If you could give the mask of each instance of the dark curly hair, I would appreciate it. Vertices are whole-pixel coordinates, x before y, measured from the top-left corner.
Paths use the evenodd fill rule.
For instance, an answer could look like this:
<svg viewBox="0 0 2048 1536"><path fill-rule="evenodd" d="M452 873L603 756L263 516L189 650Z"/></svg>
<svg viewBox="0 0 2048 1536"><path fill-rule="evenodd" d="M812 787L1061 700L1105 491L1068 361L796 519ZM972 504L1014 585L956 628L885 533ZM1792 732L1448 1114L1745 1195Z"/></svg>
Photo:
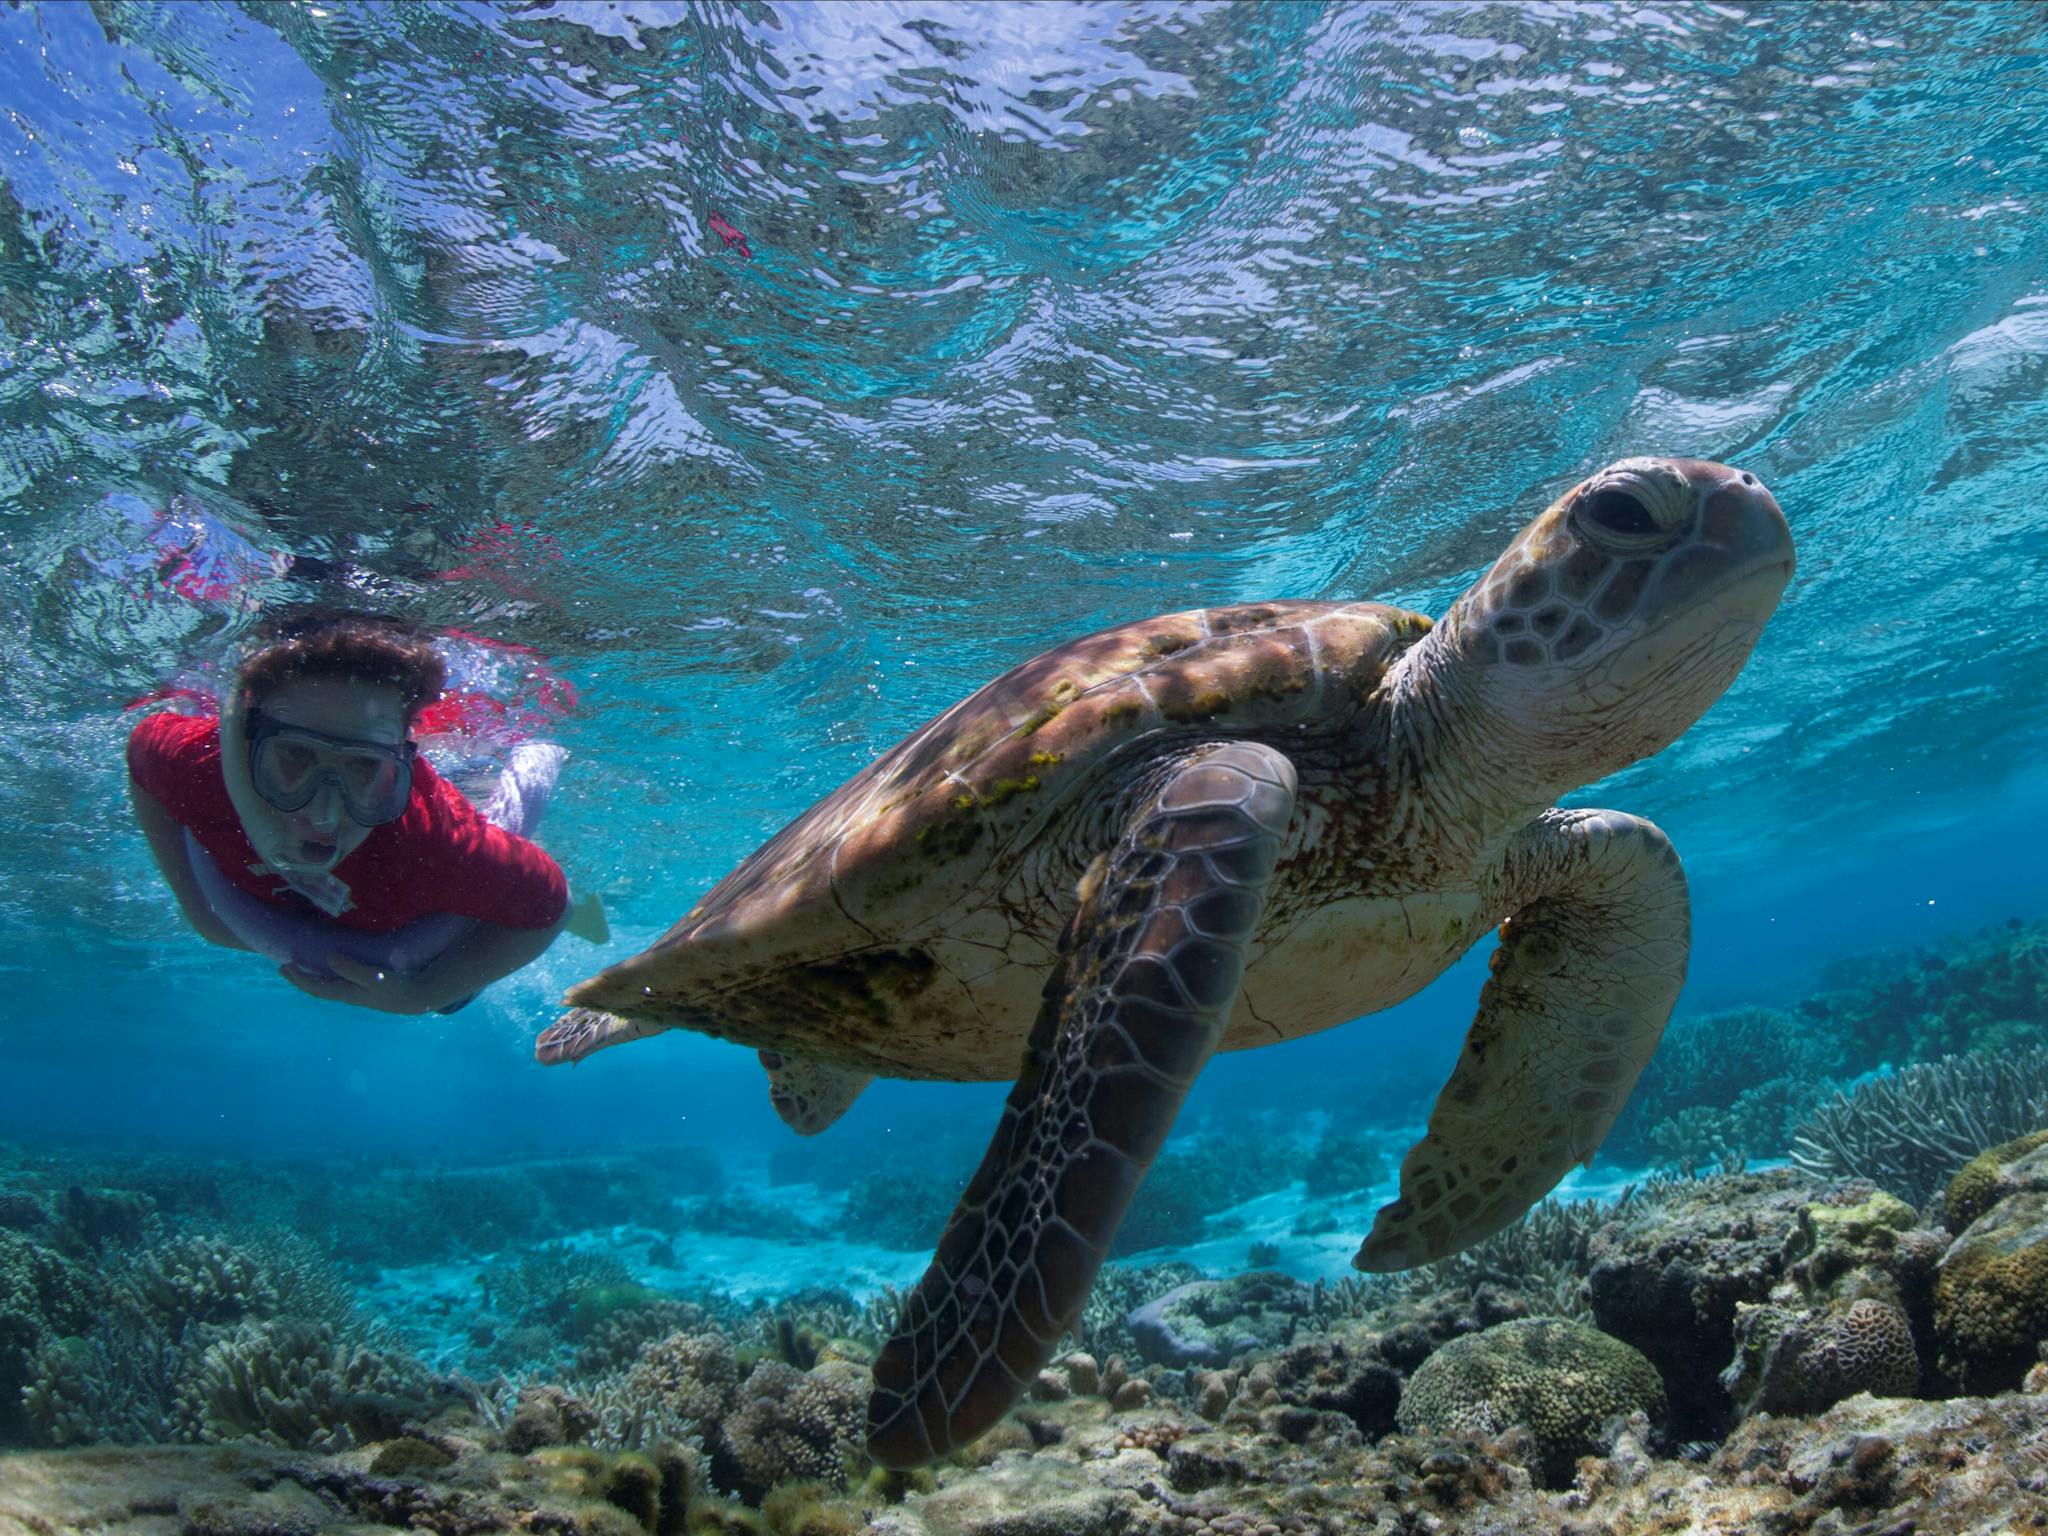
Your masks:
<svg viewBox="0 0 2048 1536"><path fill-rule="evenodd" d="M422 707L438 697L446 685L446 666L426 630L395 616L346 609L316 608L283 615L268 622L261 631L258 646L238 667L237 680L248 704L253 707L284 685L305 678L338 679L390 687L398 692L408 724Z"/></svg>

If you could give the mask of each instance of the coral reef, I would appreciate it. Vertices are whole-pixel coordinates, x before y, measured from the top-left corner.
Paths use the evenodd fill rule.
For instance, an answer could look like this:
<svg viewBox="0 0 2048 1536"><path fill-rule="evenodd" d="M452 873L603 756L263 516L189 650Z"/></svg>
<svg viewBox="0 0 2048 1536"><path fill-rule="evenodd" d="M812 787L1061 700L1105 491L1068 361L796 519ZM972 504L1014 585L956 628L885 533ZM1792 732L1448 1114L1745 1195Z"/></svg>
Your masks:
<svg viewBox="0 0 2048 1536"><path fill-rule="evenodd" d="M353 1443L357 1433L381 1433L391 1412L421 1412L428 1402L424 1373L410 1356L372 1348L344 1282L310 1245L286 1232L164 1232L156 1219L129 1220L142 1207L103 1190L62 1206L72 1214L47 1232L51 1241L82 1245L88 1231L99 1235L91 1269L26 1234L0 1233L0 1444L134 1443L257 1435L300 1448L336 1448Z"/></svg>
<svg viewBox="0 0 2048 1536"><path fill-rule="evenodd" d="M1298 1177L1299 1151L1287 1128L1238 1125L1195 1136L1171 1138L1149 1170L1111 1244L1112 1258L1198 1240L1213 1217L1256 1196L1284 1188Z"/></svg>
<svg viewBox="0 0 2048 1536"><path fill-rule="evenodd" d="M765 1204L723 1186L716 1163L693 1149L488 1167L273 1165L0 1148L0 1445L16 1447L0 1465L0 1529L219 1532L389 1528L786 1536L1164 1536L1757 1531L1769 1536L2022 1529L2048 1491L2048 1110L2048 1051L2024 1042L2048 930L2014 929L1943 950L1840 969L1792 1014L1753 1009L1676 1022L1617 1142L1680 1164L1609 1202L1553 1200L1469 1251L1411 1274L1303 1284L1269 1271L1218 1279L1186 1265L1106 1266L1068 1341L1002 1424L937 1467L912 1475L871 1473L861 1451L869 1359L893 1324L900 1296L821 1289L760 1301L656 1290L694 1234L804 1237L819 1220L803 1201ZM1322 1204L1262 1201L1254 1229L1204 1251L1246 1257L1276 1231L1320 1235L1354 1219L1350 1198L1384 1173L1372 1138L1336 1129L1303 1137L1293 1104L1287 1114L1199 1123L1169 1143L1142 1192L1129 1246L1231 1236L1219 1212L1293 1185ZM841 1231L924 1251L976 1149L951 1160L905 1136L874 1162L803 1151L779 1172L850 1189ZM1929 1042L1997 1043L1999 1054L1911 1065L1821 1105L1815 1099L1877 1047L1901 1062ZM1802 1166L1749 1172L1744 1155L1783 1150L1803 1113ZM351 1278L406 1334L367 1326ZM1347 1106L1332 1126L1372 1125Z"/></svg>
<svg viewBox="0 0 2048 1536"><path fill-rule="evenodd" d="M743 1376L730 1340L720 1332L672 1335L645 1345L623 1378L623 1389L631 1398L651 1406L679 1428L684 1436L701 1437L710 1434L734 1401Z"/></svg>
<svg viewBox="0 0 2048 1536"><path fill-rule="evenodd" d="M1447 1434L1470 1432L1496 1438L1513 1426L1523 1426L1534 1435L1537 1475L1552 1486L1567 1482L1577 1457L1597 1449L1604 1424L1640 1411L1655 1425L1665 1414L1665 1392L1657 1372L1643 1355L1618 1339L1567 1319L1543 1318L1510 1322L1455 1340L1433 1353L1411 1376L1401 1394L1396 1423L1404 1432Z"/></svg>
<svg viewBox="0 0 2048 1536"><path fill-rule="evenodd" d="M1149 1302L1180 1285L1204 1278L1200 1270L1189 1264L1176 1262L1152 1266L1127 1266L1110 1262L1101 1269L1081 1316L1069 1334L1074 1342L1098 1359L1106 1359L1113 1355L1137 1353L1137 1342L1129 1327L1129 1317Z"/></svg>
<svg viewBox="0 0 2048 1536"><path fill-rule="evenodd" d="M1300 1154L1295 1137L1287 1130L1238 1123L1227 1128L1170 1139L1141 1184L1111 1247L1112 1258L1198 1239L1211 1218L1258 1195L1281 1189L1300 1176ZM897 1154L852 1179L840 1229L850 1237L894 1248L921 1252L933 1246L957 1203L965 1174L974 1167L982 1148L960 1143L956 1127L947 1139L960 1147L957 1158L949 1164L927 1151L913 1159ZM1381 1162L1367 1147L1346 1152L1333 1142L1333 1177L1371 1172L1362 1188L1377 1178ZM791 1159L784 1172L813 1166L808 1160Z"/></svg>
<svg viewBox="0 0 2048 1536"><path fill-rule="evenodd" d="M1665 1182L1638 1195L1590 1239L1588 1289L1595 1325L1644 1352L1671 1386L1672 1433L1682 1439L1712 1436L1724 1431L1732 1406L1718 1379L1734 1350L1733 1324L1738 1303L1764 1304L1788 1268L1787 1241L1813 1197L1811 1179L1794 1170Z"/></svg>
<svg viewBox="0 0 2048 1536"><path fill-rule="evenodd" d="M842 1230L857 1238L891 1248L913 1251L934 1247L958 1201L961 1190L960 1180L894 1170L867 1174L852 1182L841 1220Z"/></svg>
<svg viewBox="0 0 2048 1536"><path fill-rule="evenodd" d="M1388 1175L1389 1162L1377 1141L1357 1134L1330 1129L1317 1139L1300 1169L1306 1193L1313 1198L1347 1197L1363 1194Z"/></svg>
<svg viewBox="0 0 2048 1536"><path fill-rule="evenodd" d="M688 1200L680 1218L689 1230L706 1234L741 1235L769 1241L800 1242L817 1238L821 1229L787 1204L762 1202L735 1194L722 1194ZM923 1242L911 1246L923 1246L935 1240L944 1219Z"/></svg>
<svg viewBox="0 0 2048 1536"><path fill-rule="evenodd" d="M453 1436L406 1436L337 1456L286 1452L259 1445L20 1453L0 1483L0 1534L86 1529L121 1536L173 1530L215 1536L335 1530L546 1531L562 1536L679 1536L718 1532L771 1536L1329 1536L1392 1533L1649 1536L1743 1531L1785 1536L1862 1532L1999 1533L2034 1530L2047 1484L2048 1396L1941 1401L1853 1398L1820 1416L1753 1418L1702 1460L1663 1460L1648 1455L1640 1427L1623 1426L1609 1449L1580 1459L1564 1492L1544 1491L1529 1474L1536 1443L1522 1431L1484 1438L1396 1434L1366 1445L1354 1434L1283 1435L1180 1422L1155 1410L1124 1420L1077 1413L1055 1423L1057 1441L1014 1444L985 1465L955 1464L909 1482L866 1481L842 1494L814 1485L784 1484L751 1509L710 1496L685 1448L614 1454L569 1446L510 1456Z"/></svg>
<svg viewBox="0 0 2048 1536"><path fill-rule="evenodd" d="M57 1340L88 1334L103 1311L105 1288L97 1276L42 1242L15 1230L0 1229L0 1445L26 1442L30 1428L23 1407L23 1392L38 1379L38 1360Z"/></svg>
<svg viewBox="0 0 2048 1536"><path fill-rule="evenodd" d="M1918 1203L1948 1177L1962 1148L2011 1135L2018 1122L2037 1120L2048 1085L2048 1064L2038 1061L2048 1010L2048 924L2014 922L1915 953L1876 953L1836 961L1821 975L1821 988L1788 1011L1752 1008L1674 1018L1603 1147L1603 1156L1623 1162L1659 1161L1689 1169L1732 1156L1754 1159L1793 1153L1816 1173L1868 1177ZM1976 1053L1985 1059L1956 1078L1919 1071L1946 1057ZM1840 1081L1896 1063L1870 1092L1835 1092Z"/></svg>
<svg viewBox="0 0 2048 1536"><path fill-rule="evenodd" d="M1302 1339L1283 1351L1264 1368L1274 1403L1344 1415L1367 1438L1376 1438L1393 1430L1403 1385L1402 1374L1379 1353L1378 1340L1320 1334ZM1246 1406L1256 1404L1263 1383L1250 1380ZM1215 1384L1227 1390L1236 1385L1225 1380ZM1205 1412L1204 1418L1221 1416Z"/></svg>
<svg viewBox="0 0 2048 1536"><path fill-rule="evenodd" d="M1572 1201L1550 1198L1538 1204L1523 1220L1448 1259L1399 1277L1396 1282L1407 1295L1427 1294L1449 1288L1475 1291L1489 1285L1522 1295L1533 1313L1591 1320L1584 1282L1590 1267L1590 1245L1593 1234L1616 1217L1617 1206L1597 1200ZM1625 1209L1632 1192L1621 1203Z"/></svg>
<svg viewBox="0 0 2048 1536"><path fill-rule="evenodd" d="M677 1198L715 1194L724 1182L716 1157L700 1148L653 1148L637 1156L534 1160L508 1166L442 1167L311 1165L302 1170L291 1223L338 1258L390 1265L420 1264L464 1254L481 1255L575 1231L632 1224L667 1230L675 1224Z"/></svg>
<svg viewBox="0 0 2048 1536"><path fill-rule="evenodd" d="M2013 921L1909 955L1883 952L1837 960L1821 973L1821 994L1808 1002L1815 1015L1827 1021L1855 1060L1917 1062L1954 1054L2000 1051L2040 1041L2042 1025L2048 1024L2048 922Z"/></svg>
<svg viewBox="0 0 2048 1536"><path fill-rule="evenodd" d="M2031 1132L1987 1149L1965 1164L1944 1190L1943 1222L1952 1232L1962 1232L2007 1195L2029 1186L2033 1174L2030 1166L2023 1171L2018 1167L2029 1153L2048 1143L2048 1130Z"/></svg>

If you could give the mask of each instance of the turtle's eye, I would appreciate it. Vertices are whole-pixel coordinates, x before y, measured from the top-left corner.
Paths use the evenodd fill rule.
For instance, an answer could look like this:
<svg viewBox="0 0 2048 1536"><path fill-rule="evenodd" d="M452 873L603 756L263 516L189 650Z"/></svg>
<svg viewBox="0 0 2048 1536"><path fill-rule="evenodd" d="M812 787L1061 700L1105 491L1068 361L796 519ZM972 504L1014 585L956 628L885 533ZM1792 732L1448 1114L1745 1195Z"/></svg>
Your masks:
<svg viewBox="0 0 2048 1536"><path fill-rule="evenodd" d="M1604 531L1628 537L1655 536L1664 530L1641 500L1624 490L1609 487L1580 498L1579 513Z"/></svg>

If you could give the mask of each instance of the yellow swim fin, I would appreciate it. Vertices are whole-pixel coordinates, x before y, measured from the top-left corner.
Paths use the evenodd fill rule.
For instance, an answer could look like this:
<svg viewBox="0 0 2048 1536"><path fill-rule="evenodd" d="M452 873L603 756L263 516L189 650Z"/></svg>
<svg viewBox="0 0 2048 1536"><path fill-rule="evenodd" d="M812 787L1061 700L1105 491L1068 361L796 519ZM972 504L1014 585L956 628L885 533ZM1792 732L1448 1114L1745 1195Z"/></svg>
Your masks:
<svg viewBox="0 0 2048 1536"><path fill-rule="evenodd" d="M576 897L571 903L564 925L567 932L594 945L602 945L609 942L610 930L601 898L596 892L589 892Z"/></svg>

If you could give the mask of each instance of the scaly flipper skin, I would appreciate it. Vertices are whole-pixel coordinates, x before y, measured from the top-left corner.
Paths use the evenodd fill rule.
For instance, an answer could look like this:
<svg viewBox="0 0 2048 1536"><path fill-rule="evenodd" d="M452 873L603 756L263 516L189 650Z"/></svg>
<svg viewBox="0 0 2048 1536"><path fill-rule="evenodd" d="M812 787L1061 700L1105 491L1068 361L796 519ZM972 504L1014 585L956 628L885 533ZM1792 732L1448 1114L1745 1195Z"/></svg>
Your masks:
<svg viewBox="0 0 2048 1536"><path fill-rule="evenodd" d="M1156 794L1129 826L1065 935L1020 1075L988 1152L945 1229L932 1264L908 1299L894 1335L875 1362L867 1449L878 1463L895 1469L923 1465L978 1437L1006 1411L1037 1374L1083 1306L1113 1235L1199 1070L1215 1048L1239 990L1243 965L1294 809L1297 779L1288 758L1261 743L1237 742L1195 749L1171 763Z"/></svg>
<svg viewBox="0 0 2048 1536"><path fill-rule="evenodd" d="M809 1059L763 1049L756 1054L770 1078L771 1103L784 1123L804 1137L818 1134L835 1122L873 1079L871 1074L854 1072Z"/></svg>
<svg viewBox="0 0 2048 1536"><path fill-rule="evenodd" d="M1361 1271L1397 1271L1446 1257L1507 1226L1550 1191L1572 1166L1591 1159L1655 1049L1685 977L1689 948L1689 901L1684 874L1668 838L1646 820L1611 811L1548 811L1515 838L1500 867L1502 889L1516 909L1507 922L1460 1059L1431 1112L1426 1135L1404 1158L1398 1198L1381 1210L1353 1262Z"/></svg>
<svg viewBox="0 0 2048 1536"><path fill-rule="evenodd" d="M658 1032L661 1026L638 1023L598 1009L578 1007L567 1011L552 1025L537 1036L535 1042L535 1058L542 1065L574 1064L601 1049L643 1038Z"/></svg>

